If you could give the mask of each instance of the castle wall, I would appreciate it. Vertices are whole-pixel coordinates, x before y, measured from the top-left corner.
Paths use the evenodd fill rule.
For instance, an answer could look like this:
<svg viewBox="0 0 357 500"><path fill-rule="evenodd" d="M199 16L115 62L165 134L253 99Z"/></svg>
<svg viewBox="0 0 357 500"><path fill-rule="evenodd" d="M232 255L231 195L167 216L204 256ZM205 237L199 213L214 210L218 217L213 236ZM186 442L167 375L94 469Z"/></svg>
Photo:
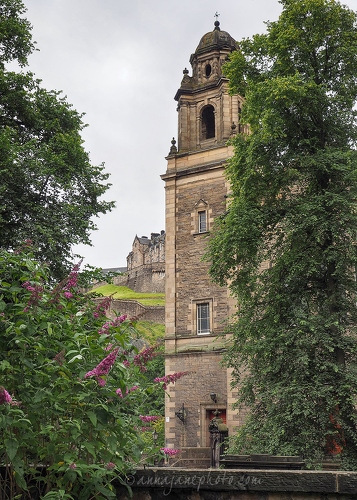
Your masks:
<svg viewBox="0 0 357 500"><path fill-rule="evenodd" d="M165 293L165 270L164 263L160 262L145 265L132 269L128 274L126 281L126 286L137 292L150 293Z"/></svg>
<svg viewBox="0 0 357 500"><path fill-rule="evenodd" d="M136 236L132 245L132 249L127 258L127 272L125 285L137 292L150 293L165 293L165 232L161 230L161 233L151 233L151 238Z"/></svg>
<svg viewBox="0 0 357 500"><path fill-rule="evenodd" d="M134 300L125 300L113 299L111 302L110 308L107 314L108 317L112 317L120 315L126 315L130 318L137 318L141 320L149 321L157 323L164 324L165 320L165 306L145 306L138 302ZM96 298L95 301L100 303L103 299Z"/></svg>

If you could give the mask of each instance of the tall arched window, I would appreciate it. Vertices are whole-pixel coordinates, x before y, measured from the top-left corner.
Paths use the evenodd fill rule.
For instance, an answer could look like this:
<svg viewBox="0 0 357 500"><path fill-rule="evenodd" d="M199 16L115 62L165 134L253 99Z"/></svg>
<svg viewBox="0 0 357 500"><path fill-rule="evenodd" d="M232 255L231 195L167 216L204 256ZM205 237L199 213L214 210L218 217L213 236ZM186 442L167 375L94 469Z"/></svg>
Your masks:
<svg viewBox="0 0 357 500"><path fill-rule="evenodd" d="M215 120L214 109L212 105L207 105L202 111L202 116L201 114L202 120L202 138L203 140L213 138L215 137Z"/></svg>

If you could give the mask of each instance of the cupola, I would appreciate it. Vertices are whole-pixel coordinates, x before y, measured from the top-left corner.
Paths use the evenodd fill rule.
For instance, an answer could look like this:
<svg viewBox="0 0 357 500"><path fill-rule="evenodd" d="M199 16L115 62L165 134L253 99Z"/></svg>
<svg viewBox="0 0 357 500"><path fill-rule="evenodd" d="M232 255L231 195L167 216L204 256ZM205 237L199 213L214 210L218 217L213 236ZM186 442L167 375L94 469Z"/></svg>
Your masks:
<svg viewBox="0 0 357 500"><path fill-rule="evenodd" d="M179 123L177 151L171 153L182 153L220 146L226 143L232 133L232 125L239 122L240 96L230 97L228 90L228 81L223 74L223 66L231 53L237 49L237 43L229 33L220 29L220 23L216 19L213 30L203 35L195 51L190 58L190 63L192 67L192 77L186 67L183 71L183 76L180 87L174 97L178 102Z"/></svg>

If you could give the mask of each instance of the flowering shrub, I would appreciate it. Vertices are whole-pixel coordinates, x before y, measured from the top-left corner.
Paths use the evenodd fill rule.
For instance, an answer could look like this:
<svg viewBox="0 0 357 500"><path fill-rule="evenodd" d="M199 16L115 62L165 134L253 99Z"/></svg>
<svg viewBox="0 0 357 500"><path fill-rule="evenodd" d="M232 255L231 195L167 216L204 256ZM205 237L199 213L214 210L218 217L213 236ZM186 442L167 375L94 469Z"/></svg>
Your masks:
<svg viewBox="0 0 357 500"><path fill-rule="evenodd" d="M181 452L181 450L177 449L168 448L164 447L165 448L161 448L161 451L165 454L163 455L170 456L174 456Z"/></svg>
<svg viewBox="0 0 357 500"><path fill-rule="evenodd" d="M32 259L27 246L18 253L0 252L0 461L6 473L0 477L0 499L20 498L38 498L38 487L42 499L61 498L84 500L91 498L116 498L111 481L120 474L124 474L140 461L145 442L138 430L143 424L139 416L161 396L162 390L155 390L155 383L150 385L133 361L137 351L131 344L130 337L133 327L123 315L108 322L104 316L107 301L101 308L77 290L79 265L75 267L68 278L54 287L48 282L46 268Z"/></svg>
<svg viewBox="0 0 357 500"><path fill-rule="evenodd" d="M158 353L157 350L157 345L155 345L144 349L134 357L133 361L134 365L138 366L140 370L140 371L145 372L147 369L146 364L147 366L148 361L152 360Z"/></svg>
<svg viewBox="0 0 357 500"><path fill-rule="evenodd" d="M157 382L159 383L163 382L163 387L166 391L167 386L169 383L173 383L175 382L182 377L190 373L189 371L184 371L186 372L178 372L171 374L166 375L162 377L156 377L153 382Z"/></svg>
<svg viewBox="0 0 357 500"><path fill-rule="evenodd" d="M0 387L0 404L13 404L13 402L12 398L8 392L2 387Z"/></svg>
<svg viewBox="0 0 357 500"><path fill-rule="evenodd" d="M75 265L70 273L68 277L65 281L63 288L64 290L68 291L77 287L78 281L78 274L82 261L81 261Z"/></svg>
<svg viewBox="0 0 357 500"><path fill-rule="evenodd" d="M127 395L132 392L138 389L139 389L139 387L138 385L134 385L133 387L126 389L125 394L126 395ZM124 396L121 389L119 387L116 391L116 393L119 397L123 398Z"/></svg>
<svg viewBox="0 0 357 500"><path fill-rule="evenodd" d="M94 318L98 318L102 316L105 317L106 313L106 312L110 307L111 302L113 297L109 296L107 297L106 297L98 303L93 313Z"/></svg>
<svg viewBox="0 0 357 500"><path fill-rule="evenodd" d="M100 386L104 386L106 384L106 380L102 377L108 374L114 363L117 357L119 349L117 346L112 352L101 361L94 369L90 371L85 374L84 379L94 376Z"/></svg>
<svg viewBox="0 0 357 500"><path fill-rule="evenodd" d="M160 416L147 416L139 415L139 417L142 421L143 422L152 422L157 420L161 418Z"/></svg>

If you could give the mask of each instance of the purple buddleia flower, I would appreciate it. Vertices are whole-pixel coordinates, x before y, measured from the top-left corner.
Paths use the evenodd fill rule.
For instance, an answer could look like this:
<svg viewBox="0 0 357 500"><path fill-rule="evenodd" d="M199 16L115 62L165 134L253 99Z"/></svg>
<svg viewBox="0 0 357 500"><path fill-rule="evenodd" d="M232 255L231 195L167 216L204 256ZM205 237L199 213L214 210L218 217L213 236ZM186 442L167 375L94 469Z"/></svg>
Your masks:
<svg viewBox="0 0 357 500"><path fill-rule="evenodd" d="M27 291L31 292L31 295L28 301L27 305L24 310L24 312L28 312L29 311L31 307L36 307L39 303L42 298L43 291L43 287L40 285L36 284L32 285L29 281L27 281L22 284L22 287L26 289Z"/></svg>
<svg viewBox="0 0 357 500"><path fill-rule="evenodd" d="M167 386L169 383L173 383L175 382L182 377L190 373L190 371L185 371L187 372L178 372L171 374L166 375L162 377L158 377L153 380L158 383L163 382L163 389L166 390Z"/></svg>
<svg viewBox="0 0 357 500"><path fill-rule="evenodd" d="M135 390L139 389L139 386L137 385L135 385L128 389L127 387L125 395L127 395L131 392L135 391ZM124 396L120 388L119 387L116 391L116 393L119 397L123 398Z"/></svg>
<svg viewBox="0 0 357 500"><path fill-rule="evenodd" d="M150 422L155 421L161 418L160 416L152 416L144 415L146 416L140 415L139 414L139 419L140 417L141 421L146 423Z"/></svg>
<svg viewBox="0 0 357 500"><path fill-rule="evenodd" d="M68 291L73 288L77 287L78 277L78 273L83 259L75 265L74 266L68 277L64 286L64 290Z"/></svg>
<svg viewBox="0 0 357 500"><path fill-rule="evenodd" d="M106 382L102 377L108 374L116 359L118 354L119 348L117 347L92 370L86 373L84 377L85 379L94 376L100 386L104 386Z"/></svg>
<svg viewBox="0 0 357 500"><path fill-rule="evenodd" d="M12 398L8 392L6 391L4 387L0 387L0 404L13 404L13 402Z"/></svg>
<svg viewBox="0 0 357 500"><path fill-rule="evenodd" d="M107 296L109 297L106 297L98 303L94 312L93 313L94 318L98 318L101 316L105 316L106 312L110 307L112 299L112 296Z"/></svg>
<svg viewBox="0 0 357 500"><path fill-rule="evenodd" d="M98 333L101 335L109 335L110 331L108 330L112 327L117 327L127 319L127 315L122 315L117 317L110 321L108 321L99 329Z"/></svg>
<svg viewBox="0 0 357 500"><path fill-rule="evenodd" d="M174 456L182 451L178 449L166 448L167 447L159 449L166 455L169 456Z"/></svg>

